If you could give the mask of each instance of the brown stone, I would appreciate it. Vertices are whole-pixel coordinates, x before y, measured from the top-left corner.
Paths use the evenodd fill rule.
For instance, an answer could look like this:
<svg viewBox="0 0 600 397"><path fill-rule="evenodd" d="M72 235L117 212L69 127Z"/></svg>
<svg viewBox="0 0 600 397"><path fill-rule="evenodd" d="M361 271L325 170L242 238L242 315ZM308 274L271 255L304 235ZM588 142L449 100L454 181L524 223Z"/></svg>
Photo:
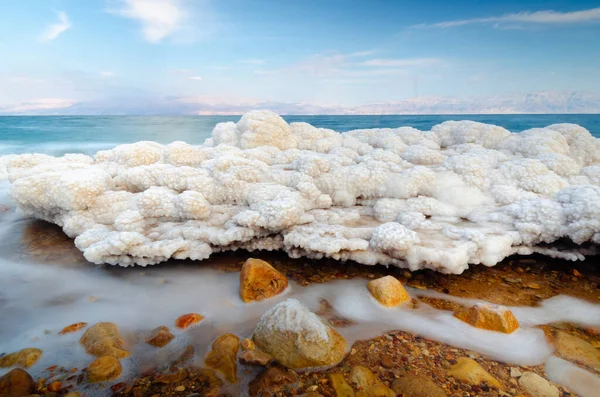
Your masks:
<svg viewBox="0 0 600 397"><path fill-rule="evenodd" d="M253 350L255 349L255 345L252 339L247 338L243 340L242 339L241 345L240 343L242 349L245 350Z"/></svg>
<svg viewBox="0 0 600 397"><path fill-rule="evenodd" d="M33 393L35 389L35 383L31 376L25 371L21 369L14 369L0 377L0 396L5 397L21 397Z"/></svg>
<svg viewBox="0 0 600 397"><path fill-rule="evenodd" d="M172 362L172 365L177 366L182 364L192 359L195 353L195 350L193 345L188 345L182 352L178 357L177 359Z"/></svg>
<svg viewBox="0 0 600 397"><path fill-rule="evenodd" d="M150 345L161 348L165 346L172 341L175 337L170 331L168 327L164 326L159 326L150 332L150 334L146 337L145 342Z"/></svg>
<svg viewBox="0 0 600 397"><path fill-rule="evenodd" d="M428 378L417 376L408 375L395 380L392 385L392 388L394 392L405 397L448 397L444 390Z"/></svg>
<svg viewBox="0 0 600 397"><path fill-rule="evenodd" d="M570 361L577 363L586 365L592 368L600 368L600 351L592 345L579 337L574 336L560 330L556 335L554 341L558 355Z"/></svg>
<svg viewBox="0 0 600 397"><path fill-rule="evenodd" d="M519 323L511 311L503 307L490 304L480 304L460 309L454 312L454 316L459 319L477 328L500 332L507 333L511 333L519 328Z"/></svg>
<svg viewBox="0 0 600 397"><path fill-rule="evenodd" d="M295 299L289 299L274 306L262 316L255 329L253 338L257 348L269 354L278 362L284 366L294 369L301 369L334 365L340 362L345 355L347 345L345 340L337 331L326 324L317 316Z"/></svg>
<svg viewBox="0 0 600 397"><path fill-rule="evenodd" d="M86 322L79 322L67 326L62 329L59 333L60 334L64 334L74 332L79 330L87 326L89 324Z"/></svg>
<svg viewBox="0 0 600 397"><path fill-rule="evenodd" d="M400 282L394 277L390 275L370 281L367 285L367 287L373 297L381 304L387 307L395 307L405 302L410 301L410 297Z"/></svg>
<svg viewBox="0 0 600 397"><path fill-rule="evenodd" d="M356 366L351 369L350 375L350 381L358 388L365 388L369 386L373 385L379 382L379 380L367 367L361 366Z"/></svg>
<svg viewBox="0 0 600 397"><path fill-rule="evenodd" d="M240 362L245 365L262 366L266 366L274 360L270 355L259 350L247 350L242 353L239 358Z"/></svg>
<svg viewBox="0 0 600 397"><path fill-rule="evenodd" d="M488 386L493 387L498 389L502 389L500 382L479 365L477 362L470 358L464 357L459 357L456 364L451 367L448 371L448 375L467 383L471 385L481 385L485 382Z"/></svg>
<svg viewBox="0 0 600 397"><path fill-rule="evenodd" d="M333 373L329 375L330 383L335 392L336 397L355 397L355 394L352 388L346 381L342 373Z"/></svg>
<svg viewBox="0 0 600 397"><path fill-rule="evenodd" d="M298 381L298 376L294 371L275 366L274 366L267 369L257 376L249 385L249 390L250 396L272 395L274 393L281 390L286 386L291 385L295 385Z"/></svg>
<svg viewBox="0 0 600 397"><path fill-rule="evenodd" d="M4 356L0 357L0 368L5 368L14 366L18 366L22 367L27 368L31 366L37 362L42 354L42 350L35 348L27 348L21 350L17 352L11 353Z"/></svg>
<svg viewBox="0 0 600 397"><path fill-rule="evenodd" d="M261 259L249 258L242 267L240 274L240 297L245 302L258 301L280 294L288 285L288 281L286 277L275 269L269 264Z"/></svg>
<svg viewBox="0 0 600 397"><path fill-rule="evenodd" d="M204 319L205 318L201 315L197 313L187 313L189 314L180 315L182 316L178 317L175 323L176 327L180 329L185 329L194 324L195 324Z"/></svg>
<svg viewBox="0 0 600 397"><path fill-rule="evenodd" d="M115 324L108 322L102 322L94 325L86 330L86 331L80 339L80 344L82 344L87 352L97 357L107 356L111 356L118 359L127 357L131 354L124 348L125 344Z"/></svg>
<svg viewBox="0 0 600 397"><path fill-rule="evenodd" d="M214 341L212 345L212 349L206 357L205 362L207 366L220 372L224 375L228 382L233 383L237 383L237 361L236 359L239 348L240 339L235 334L228 333L221 336Z"/></svg>
<svg viewBox="0 0 600 397"><path fill-rule="evenodd" d="M378 383L367 387L363 390L356 393L356 397L396 397L396 393L391 389L382 383Z"/></svg>
<svg viewBox="0 0 600 397"><path fill-rule="evenodd" d="M115 357L111 356L102 356L93 361L88 367L87 374L87 379L89 383L102 382L117 379L121 375L122 369L120 362Z"/></svg>

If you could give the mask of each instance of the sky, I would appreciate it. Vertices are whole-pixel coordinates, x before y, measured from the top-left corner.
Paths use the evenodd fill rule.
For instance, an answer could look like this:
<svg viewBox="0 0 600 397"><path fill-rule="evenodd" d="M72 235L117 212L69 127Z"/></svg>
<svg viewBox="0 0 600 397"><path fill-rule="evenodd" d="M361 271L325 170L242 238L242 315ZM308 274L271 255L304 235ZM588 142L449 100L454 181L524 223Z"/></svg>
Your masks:
<svg viewBox="0 0 600 397"><path fill-rule="evenodd" d="M143 101L152 98L214 98L243 103L258 99L283 102L351 105L424 96L467 97L542 91L582 91L600 94L600 1L506 1L320 0L21 0L1 2L0 7L0 107L59 107L81 102Z"/></svg>

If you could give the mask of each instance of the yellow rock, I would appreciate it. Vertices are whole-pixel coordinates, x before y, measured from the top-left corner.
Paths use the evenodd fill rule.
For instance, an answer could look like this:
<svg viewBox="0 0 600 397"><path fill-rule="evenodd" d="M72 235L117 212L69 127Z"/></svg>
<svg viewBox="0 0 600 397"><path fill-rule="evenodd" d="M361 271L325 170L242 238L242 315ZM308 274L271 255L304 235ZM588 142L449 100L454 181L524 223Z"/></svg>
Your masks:
<svg viewBox="0 0 600 397"><path fill-rule="evenodd" d="M394 307L406 301L410 301L410 297L400 282L394 276L386 276L381 278L370 281L367 285L368 290L377 301L384 306L389 307Z"/></svg>
<svg viewBox="0 0 600 397"><path fill-rule="evenodd" d="M351 369L350 375L350 381L358 388L365 388L369 386L373 385L379 382L379 379L367 368L363 366L356 366Z"/></svg>
<svg viewBox="0 0 600 397"><path fill-rule="evenodd" d="M241 348L244 350L253 350L255 349L255 345L252 339L247 338L241 341Z"/></svg>
<svg viewBox="0 0 600 397"><path fill-rule="evenodd" d="M519 328L519 323L511 311L503 307L489 304L479 304L471 307L458 309L454 314L455 317L477 328L500 332L507 333L511 333Z"/></svg>
<svg viewBox="0 0 600 397"><path fill-rule="evenodd" d="M570 361L586 365L593 368L600 368L600 351L594 347L594 346L582 339L562 331L559 331L556 335L554 340L557 350L557 354Z"/></svg>
<svg viewBox="0 0 600 397"><path fill-rule="evenodd" d="M240 339L234 334L229 333L219 336L212 345L212 349L207 356L205 360L206 365L222 373L230 383L237 383L237 355L239 348Z"/></svg>
<svg viewBox="0 0 600 397"><path fill-rule="evenodd" d="M159 326L150 332L150 334L146 337L145 342L150 345L161 348L171 342L175 337L170 331L168 327L164 326Z"/></svg>
<svg viewBox="0 0 600 397"><path fill-rule="evenodd" d="M98 357L107 356L111 356L118 359L127 357L131 354L124 348L125 344L115 324L108 322L102 322L94 325L86 330L83 336L81 337L80 342L88 353Z"/></svg>
<svg viewBox="0 0 600 397"><path fill-rule="evenodd" d="M93 361L88 367L87 372L87 379L89 383L102 382L117 379L121 375L122 369L121 365L117 358L110 356L102 356Z"/></svg>
<svg viewBox="0 0 600 397"><path fill-rule="evenodd" d="M355 397L355 394L352 388L349 386L341 372L336 374L330 374L329 377L330 382L336 394L336 397Z"/></svg>
<svg viewBox="0 0 600 397"><path fill-rule="evenodd" d="M16 352L8 354L0 358L0 368L5 368L14 366L18 366L22 367L27 368L31 366L37 362L42 354L42 350L35 348L27 348Z"/></svg>
<svg viewBox="0 0 600 397"><path fill-rule="evenodd" d="M382 383L378 383L367 387L362 391L357 393L356 397L360 397L358 393L363 393L364 397L396 397L396 393L391 389Z"/></svg>
<svg viewBox="0 0 600 397"><path fill-rule="evenodd" d="M240 273L240 289L239 291L241 299L245 302L258 301L280 294L288 285L288 281L286 277L275 269L268 263L262 260L253 258L249 258L244 264Z"/></svg>
<svg viewBox="0 0 600 397"><path fill-rule="evenodd" d="M457 359L457 363L448 370L448 375L456 378L472 385L480 385L484 382L486 382L488 386L493 387L498 389L502 389L500 382L485 370L474 360L466 357L461 357Z"/></svg>

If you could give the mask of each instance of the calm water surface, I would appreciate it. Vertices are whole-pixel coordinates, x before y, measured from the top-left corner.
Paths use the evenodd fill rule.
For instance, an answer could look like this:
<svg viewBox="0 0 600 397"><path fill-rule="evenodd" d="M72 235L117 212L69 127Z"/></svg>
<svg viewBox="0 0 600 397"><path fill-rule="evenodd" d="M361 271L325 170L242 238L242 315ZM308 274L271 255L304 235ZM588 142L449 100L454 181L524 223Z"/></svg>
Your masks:
<svg viewBox="0 0 600 397"><path fill-rule="evenodd" d="M0 116L0 154L36 152L58 155L70 152L78 152L92 154L99 150L112 147L118 144L147 140L155 141L163 144L178 140L194 144L199 144L209 137L214 125L220 122L239 120L240 116ZM433 126L447 120L470 120L499 125L517 133L530 128L541 127L556 123L576 123L586 128L594 135L600 138L600 115L449 115L409 116L405 115L391 116L324 116L283 116L288 122L303 121L319 127L329 128L341 132L362 128L384 128L409 126L428 131Z"/></svg>

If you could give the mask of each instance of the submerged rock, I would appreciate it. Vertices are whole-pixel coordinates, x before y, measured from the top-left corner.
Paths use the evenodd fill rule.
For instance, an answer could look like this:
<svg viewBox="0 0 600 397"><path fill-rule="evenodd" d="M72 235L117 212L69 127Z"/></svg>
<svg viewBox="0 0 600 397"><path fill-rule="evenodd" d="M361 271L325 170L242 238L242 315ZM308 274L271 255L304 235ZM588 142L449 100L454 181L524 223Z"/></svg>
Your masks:
<svg viewBox="0 0 600 397"><path fill-rule="evenodd" d="M278 304L263 314L256 327L253 337L256 346L261 350L269 354L279 363L290 368L297 369L335 365L342 360L345 354L347 345L345 339L336 331L327 325L315 314L311 312L296 299L289 299Z"/></svg>
<svg viewBox="0 0 600 397"><path fill-rule="evenodd" d="M343 374L339 373L333 373L329 375L329 380L331 385L334 390L337 397L355 397L354 391L350 385L346 382Z"/></svg>
<svg viewBox="0 0 600 397"><path fill-rule="evenodd" d="M367 284L367 288L375 299L384 306L389 307L393 307L410 300L410 297L400 282L394 277L389 275L371 281Z"/></svg>
<svg viewBox="0 0 600 397"><path fill-rule="evenodd" d="M519 324L513 313L505 307L489 304L478 304L470 307L458 309L454 314L455 317L477 328L500 332L507 333L511 333L519 328Z"/></svg>
<svg viewBox="0 0 600 397"><path fill-rule="evenodd" d="M406 397L448 397L444 390L428 378L418 376L408 375L395 380L392 385L393 391L399 395L402 395Z"/></svg>
<svg viewBox="0 0 600 397"><path fill-rule="evenodd" d="M38 361L42 354L42 350L35 348L27 348L21 350L17 352L11 353L4 356L0 357L0 368L5 368L14 366L18 366L26 368L30 367Z"/></svg>
<svg viewBox="0 0 600 397"><path fill-rule="evenodd" d="M165 346L172 341L175 337L170 331L168 327L164 326L159 326L150 332L150 334L146 337L145 342L150 345L161 348Z"/></svg>
<svg viewBox="0 0 600 397"><path fill-rule="evenodd" d="M64 334L68 333L75 332L87 326L89 324L86 322L78 322L73 324L72 324L63 328L59 333L60 334Z"/></svg>
<svg viewBox="0 0 600 397"><path fill-rule="evenodd" d="M479 365L477 362L472 359L465 357L461 357L457 359L457 363L448 370L448 375L453 376L457 379L461 380L471 385L480 385L485 382L488 386L493 387L498 389L502 389L500 382Z"/></svg>
<svg viewBox="0 0 600 397"><path fill-rule="evenodd" d="M116 379L120 376L122 372L122 368L120 363L118 359L112 356L102 356L93 361L88 367L87 374L87 379L89 383L102 382Z"/></svg>
<svg viewBox="0 0 600 397"><path fill-rule="evenodd" d="M185 329L192 325L197 323L204 319L205 318L201 315L197 313L187 313L189 314L180 315L182 316L178 317L175 323L176 327L181 329Z"/></svg>
<svg viewBox="0 0 600 397"><path fill-rule="evenodd" d="M25 371L21 369L14 369L0 377L0 396L5 397L21 397L33 393L35 389L35 383L32 377Z"/></svg>
<svg viewBox="0 0 600 397"><path fill-rule="evenodd" d="M255 345L252 339L247 338L241 341L240 345L243 350L253 350L255 349Z"/></svg>
<svg viewBox="0 0 600 397"><path fill-rule="evenodd" d="M544 378L532 372L526 372L519 378L519 385L529 394L533 397L559 397L560 394L558 389Z"/></svg>
<svg viewBox="0 0 600 397"><path fill-rule="evenodd" d="M212 349L206 357L205 362L207 366L220 372L224 375L228 382L233 383L237 383L237 362L236 358L239 348L240 339L234 334L229 333L220 336L212 343Z"/></svg>
<svg viewBox="0 0 600 397"><path fill-rule="evenodd" d="M244 264L240 273L240 297L244 302L259 301L279 294L288 286L288 282L287 278L268 263L262 260L253 258L248 258Z"/></svg>
<svg viewBox="0 0 600 397"><path fill-rule="evenodd" d="M600 368L600 351L591 344L580 338L569 334L565 332L559 331L556 335L554 341L558 355L570 361L586 365L593 368Z"/></svg>
<svg viewBox="0 0 600 397"><path fill-rule="evenodd" d="M250 396L256 397L261 396L270 396L287 386L295 385L298 381L298 376L295 372L291 370L274 366L267 369L257 376L249 385L249 390Z"/></svg>
<svg viewBox="0 0 600 397"><path fill-rule="evenodd" d="M86 330L85 334L80 338L80 342L88 353L98 357L105 356L111 356L118 359L127 357L131 354L124 348L125 344L118 330L118 328L114 323L106 322L102 322L94 325Z"/></svg>

